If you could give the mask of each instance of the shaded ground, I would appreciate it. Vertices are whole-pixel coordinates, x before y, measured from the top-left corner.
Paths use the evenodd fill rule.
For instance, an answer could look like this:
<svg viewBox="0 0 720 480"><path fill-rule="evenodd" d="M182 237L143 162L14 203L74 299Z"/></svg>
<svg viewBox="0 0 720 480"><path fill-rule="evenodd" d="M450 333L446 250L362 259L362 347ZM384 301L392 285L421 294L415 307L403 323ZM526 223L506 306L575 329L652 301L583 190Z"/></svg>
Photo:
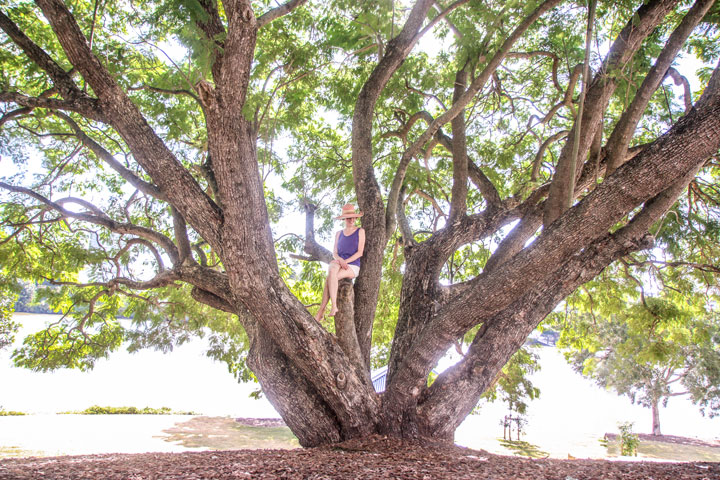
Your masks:
<svg viewBox="0 0 720 480"><path fill-rule="evenodd" d="M340 480L359 479L539 479L555 480L582 479L601 479L708 480L720 478L720 463L667 463L615 462L592 460L535 460L492 455L485 452L446 446L424 447L402 443L380 437L360 442L350 442L335 448L280 450L248 450L170 454L94 455L90 456L10 459L0 461L0 480L71 479L76 480L91 479L155 480L176 479L334 479Z"/></svg>
<svg viewBox="0 0 720 480"><path fill-rule="evenodd" d="M515 455L532 458L548 458L550 455L546 452L542 450L537 446L526 441L512 440L498 439L499 443L506 449Z"/></svg>

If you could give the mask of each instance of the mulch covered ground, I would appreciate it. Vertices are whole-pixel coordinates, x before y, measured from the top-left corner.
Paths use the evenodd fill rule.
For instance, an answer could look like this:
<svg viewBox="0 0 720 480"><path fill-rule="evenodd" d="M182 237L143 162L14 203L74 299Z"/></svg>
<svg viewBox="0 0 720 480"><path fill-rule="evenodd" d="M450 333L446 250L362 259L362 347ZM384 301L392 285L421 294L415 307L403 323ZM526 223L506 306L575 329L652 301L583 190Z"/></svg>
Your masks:
<svg viewBox="0 0 720 480"><path fill-rule="evenodd" d="M215 451L172 454L116 454L63 457L0 460L0 480L49 479L55 480L76 479L159 480L163 479L184 480L215 479L413 479L525 479L580 480L591 479L720 480L720 463L677 463L617 462L593 460L535 460L493 455L486 452L446 446L421 446L378 437L362 442L348 442L338 447L288 450L257 450Z"/></svg>

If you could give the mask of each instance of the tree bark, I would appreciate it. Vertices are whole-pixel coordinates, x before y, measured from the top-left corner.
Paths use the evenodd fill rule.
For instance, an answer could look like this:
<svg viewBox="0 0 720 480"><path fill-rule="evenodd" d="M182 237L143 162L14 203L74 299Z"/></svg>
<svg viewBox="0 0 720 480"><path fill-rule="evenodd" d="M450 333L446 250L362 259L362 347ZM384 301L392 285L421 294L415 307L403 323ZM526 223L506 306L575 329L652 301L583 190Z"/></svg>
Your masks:
<svg viewBox="0 0 720 480"><path fill-rule="evenodd" d="M652 435L657 436L662 436L660 424L659 399L653 399L651 407L652 409Z"/></svg>
<svg viewBox="0 0 720 480"><path fill-rule="evenodd" d="M363 86L356 102L352 126L352 151L353 177L359 206L364 212L363 227L366 231L366 240L364 252L363 265L355 287L355 320L358 339L366 364L370 364L370 352L373 322L380 285L383 252L387 243L386 216L383 199L373 169L372 134L373 114L378 97L391 77L403 62L418 39L418 33L429 9L434 4L433 0L418 0L414 5L402 30L388 45L384 55Z"/></svg>
<svg viewBox="0 0 720 480"><path fill-rule="evenodd" d="M321 394L310 383L305 380L304 376L282 352L268 334L255 324L246 323L246 329L252 341L247 361L249 366L257 377L265 395L297 437L301 445L308 447L325 444L336 443L342 440L341 427L332 410L323 399Z"/></svg>
<svg viewBox="0 0 720 480"><path fill-rule="evenodd" d="M640 46L642 42L662 21L678 0L651 0L640 7L623 29L611 48L600 70L595 76L587 93L582 118L578 119L581 126L580 142L577 157L572 158L573 146L571 139L575 139L576 125L572 128L558 160L547 201L543 223L547 227L569 208L567 204L568 190L575 185L577 178L568 178L572 169L569 162L574 161L578 163L576 171L580 171L601 121L611 96L617 86L616 73L622 70Z"/></svg>
<svg viewBox="0 0 720 480"><path fill-rule="evenodd" d="M341 347L356 368L358 375L365 376L369 379L369 364L366 363L358 341L354 320L354 293L352 280L348 279L343 279L339 281L338 290L338 305L339 309L334 318L336 336Z"/></svg>

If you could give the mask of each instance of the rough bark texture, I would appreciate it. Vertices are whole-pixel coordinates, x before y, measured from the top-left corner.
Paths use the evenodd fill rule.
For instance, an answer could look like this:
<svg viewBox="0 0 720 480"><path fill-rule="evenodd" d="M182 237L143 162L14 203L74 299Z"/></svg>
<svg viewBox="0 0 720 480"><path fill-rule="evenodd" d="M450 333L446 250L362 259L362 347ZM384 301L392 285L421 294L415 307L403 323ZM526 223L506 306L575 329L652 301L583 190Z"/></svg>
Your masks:
<svg viewBox="0 0 720 480"><path fill-rule="evenodd" d="M575 161L580 164L573 170L580 172L611 96L618 84L614 74L623 69L644 40L665 17L678 0L653 0L641 6L624 28L610 50L600 70L594 78L586 95L581 126L580 143L576 159L572 157L573 146L572 142L567 142L562 149L556 168L547 202L543 225L548 226L570 207L566 203L570 191L574 188L576 178L568 178L572 169L570 162ZM569 132L568 138L574 138L576 127Z"/></svg>
<svg viewBox="0 0 720 480"><path fill-rule="evenodd" d="M369 366L366 362L359 345L354 320L354 293L352 280L348 279L343 279L339 281L338 290L338 298L339 310L334 318L336 335L339 343L342 349L350 359L357 369L359 375L364 375L369 376Z"/></svg>

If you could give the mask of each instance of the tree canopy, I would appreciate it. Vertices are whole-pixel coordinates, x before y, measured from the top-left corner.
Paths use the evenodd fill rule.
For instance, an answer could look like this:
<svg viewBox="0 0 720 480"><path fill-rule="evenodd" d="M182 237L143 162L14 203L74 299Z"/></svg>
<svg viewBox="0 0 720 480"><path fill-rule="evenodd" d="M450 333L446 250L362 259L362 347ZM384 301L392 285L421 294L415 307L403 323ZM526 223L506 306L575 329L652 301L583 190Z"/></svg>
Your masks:
<svg viewBox="0 0 720 480"><path fill-rule="evenodd" d="M1 279L8 285L20 280L53 284L41 294L63 318L28 338L14 357L17 364L36 369L87 368L129 340L131 349L154 347L168 350L194 335L209 336L212 354L243 379L254 377L304 446L376 433L448 439L532 330L566 297L603 272L661 270L664 281L716 288L718 150L720 143L719 7L713 0L577 3L559 0L522 2L347 0L193 0L113 1L9 0L0 10L0 153L3 165L0 246ZM348 200L359 204L367 237L361 272L335 325L317 323L308 309L319 300L326 249L319 243L332 237L332 218ZM452 346L463 352L462 360L427 384L434 365ZM372 363L388 363L387 391L380 396L373 391L369 373ZM622 281L604 294L623 296L639 289ZM305 231L287 231L292 218L305 218ZM697 67L681 60L683 56L697 59ZM660 259L653 246L673 256Z"/></svg>
<svg viewBox="0 0 720 480"><path fill-rule="evenodd" d="M671 397L685 395L705 413L712 417L720 410L720 392L717 386L720 382L720 325L716 314L682 304L677 305L666 299L650 297L643 303L629 306L608 318L586 316L571 323L571 327L564 330L558 345L567 349L566 355L576 371L595 379L599 385L629 397L632 401L652 410L652 434L661 435L659 406L665 406Z"/></svg>

